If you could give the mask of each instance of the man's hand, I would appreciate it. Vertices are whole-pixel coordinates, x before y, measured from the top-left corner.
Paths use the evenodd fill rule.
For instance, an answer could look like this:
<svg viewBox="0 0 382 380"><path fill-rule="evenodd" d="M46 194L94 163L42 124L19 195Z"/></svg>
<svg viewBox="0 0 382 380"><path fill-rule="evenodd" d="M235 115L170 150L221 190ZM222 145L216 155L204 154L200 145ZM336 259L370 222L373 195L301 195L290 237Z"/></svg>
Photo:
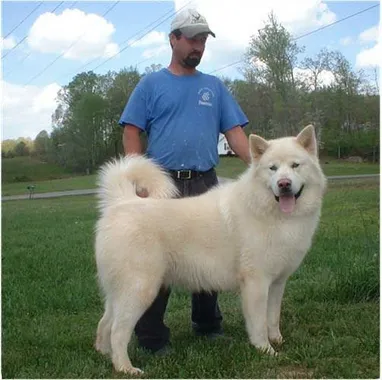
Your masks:
<svg viewBox="0 0 382 380"><path fill-rule="evenodd" d="M138 197L145 198L146 198L150 195L149 194L146 188L137 187L136 189L136 193Z"/></svg>
<svg viewBox="0 0 382 380"><path fill-rule="evenodd" d="M238 126L233 128L225 133L228 143L231 148L243 161L249 165L251 162L251 158L249 148L249 142L247 137L241 126Z"/></svg>

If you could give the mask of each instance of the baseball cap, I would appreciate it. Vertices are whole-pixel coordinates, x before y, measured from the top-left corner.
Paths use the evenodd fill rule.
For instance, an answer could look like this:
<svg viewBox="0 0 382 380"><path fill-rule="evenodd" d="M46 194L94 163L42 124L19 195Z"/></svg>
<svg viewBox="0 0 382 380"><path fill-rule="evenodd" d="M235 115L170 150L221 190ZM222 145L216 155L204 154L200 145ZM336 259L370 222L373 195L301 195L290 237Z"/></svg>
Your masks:
<svg viewBox="0 0 382 380"><path fill-rule="evenodd" d="M197 11L194 9L190 8L178 13L171 23L171 32L177 29L179 29L183 35L184 35L188 38L192 38L196 35L200 33L208 33L215 37L216 37L214 33L210 30L208 23L205 18Z"/></svg>

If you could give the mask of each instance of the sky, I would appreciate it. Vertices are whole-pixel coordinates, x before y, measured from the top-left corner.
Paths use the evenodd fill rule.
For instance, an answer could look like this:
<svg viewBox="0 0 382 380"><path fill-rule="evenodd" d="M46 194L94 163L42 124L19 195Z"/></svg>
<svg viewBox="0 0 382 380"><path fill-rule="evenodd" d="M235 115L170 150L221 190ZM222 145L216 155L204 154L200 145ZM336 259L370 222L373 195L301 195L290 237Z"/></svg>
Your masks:
<svg viewBox="0 0 382 380"><path fill-rule="evenodd" d="M56 96L60 88L66 85L80 72L92 70L98 74L134 66L142 73L151 64L169 65L171 52L168 40L171 22L176 12L189 7L196 8L207 20L211 29L217 35L208 39L204 56L198 69L204 72L232 78L241 78L240 64L232 64L242 59L251 39L264 25L271 10L296 40L297 44L306 48L299 56L300 61L306 56L314 57L322 48L340 51L350 62L354 70L363 70L372 79L382 57L379 23L381 10L379 6L343 21L341 19L378 4L377 1L268 0L201 0L139 1L1 1L2 36L0 41L1 51L1 107L1 139L34 138L40 131L45 130L50 133L52 129L51 117L57 105ZM329 83L332 78L330 73L323 73L322 82Z"/></svg>

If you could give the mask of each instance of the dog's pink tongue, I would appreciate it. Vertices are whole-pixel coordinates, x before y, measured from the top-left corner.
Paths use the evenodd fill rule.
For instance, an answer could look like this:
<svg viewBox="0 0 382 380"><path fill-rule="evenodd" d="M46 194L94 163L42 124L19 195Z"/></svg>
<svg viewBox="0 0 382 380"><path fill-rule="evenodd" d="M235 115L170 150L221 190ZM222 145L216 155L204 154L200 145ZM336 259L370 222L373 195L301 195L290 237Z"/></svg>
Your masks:
<svg viewBox="0 0 382 380"><path fill-rule="evenodd" d="M281 211L285 213L289 213L293 212L295 205L295 197L293 196L285 196L285 195L279 197L279 206Z"/></svg>

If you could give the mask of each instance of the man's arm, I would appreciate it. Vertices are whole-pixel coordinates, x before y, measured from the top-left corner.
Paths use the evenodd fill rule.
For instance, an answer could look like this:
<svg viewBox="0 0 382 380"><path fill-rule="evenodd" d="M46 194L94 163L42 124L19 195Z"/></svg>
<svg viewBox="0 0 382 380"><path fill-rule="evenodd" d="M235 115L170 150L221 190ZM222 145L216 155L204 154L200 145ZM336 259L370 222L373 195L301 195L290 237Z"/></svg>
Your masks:
<svg viewBox="0 0 382 380"><path fill-rule="evenodd" d="M123 143L124 151L125 155L132 154L142 154L143 152L142 143L140 137L140 130L139 128L135 126L130 124L126 124L124 127L123 134Z"/></svg>
<svg viewBox="0 0 382 380"><path fill-rule="evenodd" d="M249 165L251 161L251 158L249 148L249 142L247 137L241 126L237 126L225 132L225 136L229 144L232 149L243 161Z"/></svg>

